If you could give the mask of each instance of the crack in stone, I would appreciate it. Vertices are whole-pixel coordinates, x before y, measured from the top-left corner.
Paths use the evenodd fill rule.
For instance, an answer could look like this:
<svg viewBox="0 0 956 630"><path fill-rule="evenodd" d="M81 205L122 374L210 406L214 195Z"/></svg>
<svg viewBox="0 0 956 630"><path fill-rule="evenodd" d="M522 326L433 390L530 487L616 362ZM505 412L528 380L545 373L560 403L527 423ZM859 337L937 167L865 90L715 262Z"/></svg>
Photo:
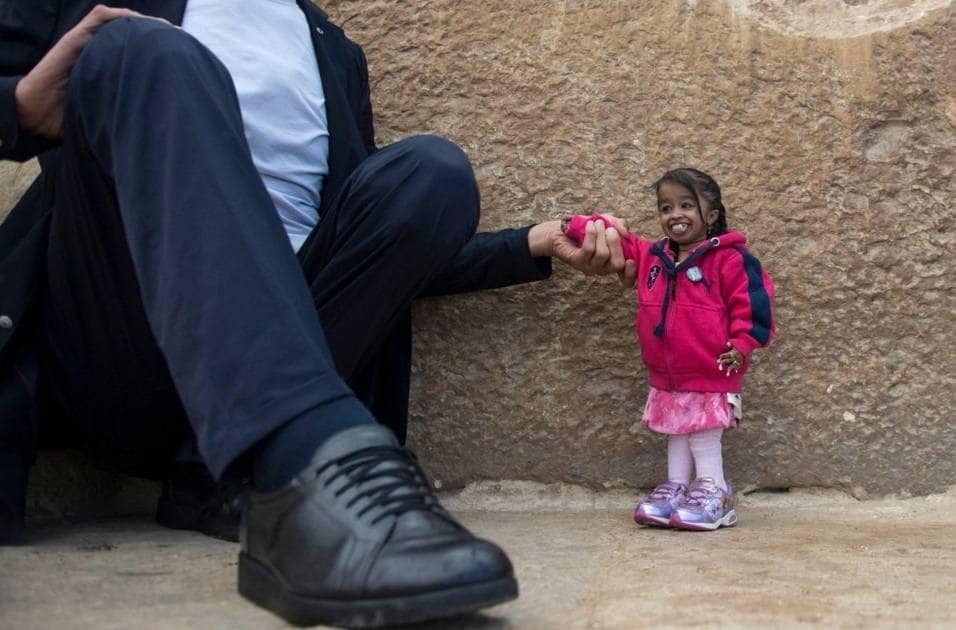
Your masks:
<svg viewBox="0 0 956 630"><path fill-rule="evenodd" d="M789 35L829 39L845 39L894 30L921 19L930 13L953 5L953 0L913 0L909 2L892 0L726 0L734 14L776 31Z"/></svg>

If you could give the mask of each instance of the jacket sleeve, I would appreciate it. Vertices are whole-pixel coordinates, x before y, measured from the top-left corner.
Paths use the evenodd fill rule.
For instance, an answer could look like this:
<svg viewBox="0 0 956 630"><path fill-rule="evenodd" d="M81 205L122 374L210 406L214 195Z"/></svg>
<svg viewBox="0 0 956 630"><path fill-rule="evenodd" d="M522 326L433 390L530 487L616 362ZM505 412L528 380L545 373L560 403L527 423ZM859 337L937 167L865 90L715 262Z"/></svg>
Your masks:
<svg viewBox="0 0 956 630"><path fill-rule="evenodd" d="M35 66L52 44L52 39L58 12L58 2L51 0L0 0L0 91L0 159L24 161L56 145L54 141L28 133L20 127L15 98L15 89L20 79Z"/></svg>
<svg viewBox="0 0 956 630"><path fill-rule="evenodd" d="M532 257L529 249L528 238L529 227L514 229L507 229L495 232L484 232L475 234L450 263L423 291L422 296L452 294L496 288L545 279L552 274L551 257Z"/></svg>
<svg viewBox="0 0 956 630"><path fill-rule="evenodd" d="M730 323L729 342L746 357L756 348L768 346L775 335L774 308L774 286L770 277L763 269L759 261L749 251L741 249L735 251L727 257L727 262L721 267L723 299L728 308Z"/></svg>

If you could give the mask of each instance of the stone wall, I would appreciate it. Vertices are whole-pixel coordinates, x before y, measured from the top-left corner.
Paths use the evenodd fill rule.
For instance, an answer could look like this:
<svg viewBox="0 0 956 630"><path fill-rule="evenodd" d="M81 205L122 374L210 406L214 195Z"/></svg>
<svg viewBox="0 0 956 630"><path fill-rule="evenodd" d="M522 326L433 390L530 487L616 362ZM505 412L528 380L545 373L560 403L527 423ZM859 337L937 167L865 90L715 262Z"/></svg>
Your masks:
<svg viewBox="0 0 956 630"><path fill-rule="evenodd" d="M464 146L474 163L483 193L483 228L492 229L546 219L591 206L624 215L643 234L658 235L649 183L668 168L691 163L713 174L724 190L731 226L744 230L778 285L779 338L770 350L759 353L745 391L745 423L725 439L728 474L744 487L834 486L863 494L930 492L956 482L956 386L953 205L956 195L956 6L946 1L548 1L339 1L327 7L368 52L380 144L420 132L440 132ZM539 285L421 303L418 309L411 440L435 477L452 486L481 478L560 480L596 486L650 486L664 474L664 441L638 427L646 386L632 334L633 300L608 279L588 279L558 267L553 279Z"/></svg>
<svg viewBox="0 0 956 630"><path fill-rule="evenodd" d="M945 0L783 0L514 1L338 0L324 6L368 52L379 144L421 132L440 133L461 144L472 160L482 189L484 230L530 223L593 207L625 216L640 233L658 234L650 183L667 168L692 164L713 174L723 188L731 227L744 230L777 285L778 341L758 354L745 391L745 422L724 440L728 475L741 487L829 486L858 495L927 493L956 483L956 384L953 204L956 198L956 5ZM570 482L597 488L651 486L664 475L665 441L638 426L647 384L632 335L634 300L608 278L586 278L557 265L553 279L533 286L421 302L417 307L410 441L435 479L448 488L487 478ZM3 165L3 207L12 201L11 166Z"/></svg>

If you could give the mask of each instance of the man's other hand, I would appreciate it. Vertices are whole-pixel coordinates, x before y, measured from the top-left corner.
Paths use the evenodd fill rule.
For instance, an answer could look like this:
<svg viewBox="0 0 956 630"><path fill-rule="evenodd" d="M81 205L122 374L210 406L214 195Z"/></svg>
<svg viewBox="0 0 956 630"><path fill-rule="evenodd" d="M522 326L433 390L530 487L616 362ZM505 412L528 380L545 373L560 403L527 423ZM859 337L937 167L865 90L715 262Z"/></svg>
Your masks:
<svg viewBox="0 0 956 630"><path fill-rule="evenodd" d="M15 90L18 117L22 128L33 134L55 139L60 137L61 133L66 89L70 73L86 44L103 25L118 18L140 16L136 11L97 5L73 28L64 35L47 53L32 70L19 81Z"/></svg>

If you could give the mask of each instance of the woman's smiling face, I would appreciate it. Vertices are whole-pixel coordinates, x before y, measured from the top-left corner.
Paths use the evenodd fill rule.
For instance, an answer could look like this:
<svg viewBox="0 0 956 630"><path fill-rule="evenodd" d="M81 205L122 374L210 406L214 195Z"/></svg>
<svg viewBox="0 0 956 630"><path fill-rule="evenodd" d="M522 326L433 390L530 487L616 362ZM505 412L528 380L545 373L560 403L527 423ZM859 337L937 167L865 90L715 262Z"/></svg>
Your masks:
<svg viewBox="0 0 956 630"><path fill-rule="evenodd" d="M702 200L704 207L700 207L698 198L692 191L680 184L669 181L664 181L659 186L657 191L659 218L663 232L668 238L681 245L691 245L706 239L708 227L717 219L718 214L717 210L710 208L706 200Z"/></svg>

